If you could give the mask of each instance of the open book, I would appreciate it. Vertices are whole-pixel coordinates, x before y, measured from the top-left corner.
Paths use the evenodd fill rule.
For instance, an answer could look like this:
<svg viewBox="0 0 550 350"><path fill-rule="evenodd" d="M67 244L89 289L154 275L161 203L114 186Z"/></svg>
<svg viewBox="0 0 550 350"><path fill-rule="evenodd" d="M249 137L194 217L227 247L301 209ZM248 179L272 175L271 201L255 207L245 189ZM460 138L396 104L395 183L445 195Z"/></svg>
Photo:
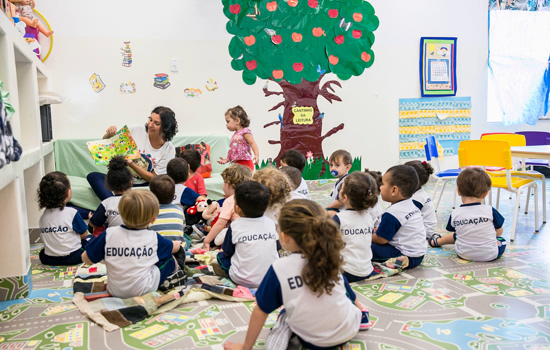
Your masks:
<svg viewBox="0 0 550 350"><path fill-rule="evenodd" d="M97 166L98 165L108 165L113 156L121 155L128 159L136 159L140 158L140 154L138 151L137 146L129 131L128 127L126 125L119 130L115 135L108 139L87 142L87 146Z"/></svg>

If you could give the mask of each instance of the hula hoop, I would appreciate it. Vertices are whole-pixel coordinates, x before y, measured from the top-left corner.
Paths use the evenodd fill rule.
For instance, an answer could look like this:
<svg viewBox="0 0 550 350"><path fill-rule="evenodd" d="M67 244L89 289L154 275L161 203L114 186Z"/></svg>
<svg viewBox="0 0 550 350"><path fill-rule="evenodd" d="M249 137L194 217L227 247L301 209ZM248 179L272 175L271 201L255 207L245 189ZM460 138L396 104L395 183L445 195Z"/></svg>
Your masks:
<svg viewBox="0 0 550 350"><path fill-rule="evenodd" d="M50 37L50 46L47 55L40 61L44 62L46 61L50 54L53 47L53 33ZM48 22L45 18L40 12L35 9L33 9L36 14L38 14L45 23L50 31L51 31L51 28Z"/></svg>

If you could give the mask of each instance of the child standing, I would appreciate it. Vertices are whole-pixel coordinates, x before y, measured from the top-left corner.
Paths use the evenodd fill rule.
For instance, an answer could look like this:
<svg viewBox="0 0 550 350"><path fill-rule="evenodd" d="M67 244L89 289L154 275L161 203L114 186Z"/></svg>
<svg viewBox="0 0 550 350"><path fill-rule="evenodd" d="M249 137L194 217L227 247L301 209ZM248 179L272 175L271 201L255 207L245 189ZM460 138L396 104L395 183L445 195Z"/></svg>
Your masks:
<svg viewBox="0 0 550 350"><path fill-rule="evenodd" d="M372 239L373 260L384 261L388 259L404 255L409 258L409 264L407 268L414 268L421 263L426 252L425 230L420 210L414 204L411 198L418 187L418 176L414 168L408 165L397 165L387 170L382 179L381 195L383 200L392 204L382 215L380 224Z"/></svg>
<svg viewBox="0 0 550 350"><path fill-rule="evenodd" d="M462 259L473 261L491 261L497 259L504 253L506 246L506 240L502 238L504 218L498 211L490 206L481 203L488 193L491 187L491 177L480 168L467 168L462 170L457 179L457 191L462 200L463 204L452 212L447 225L447 230L456 233L446 235L442 237L438 234L434 234L429 241L431 246L437 247L443 244L450 244L455 243L455 249L458 256Z"/></svg>
<svg viewBox="0 0 550 350"><path fill-rule="evenodd" d="M235 201L235 210L239 217L231 223L227 231L222 247L222 252L218 253L217 259L220 266L229 276L234 283L250 288L257 288L273 262L279 257L277 247L278 235L275 223L264 215L270 199L270 194L268 188L257 181L244 181L236 186L234 195Z"/></svg>
<svg viewBox="0 0 550 350"><path fill-rule="evenodd" d="M290 194L292 190L292 187L288 178L282 171L274 168L264 168L255 172L252 177L252 180L256 181L266 186L269 191L269 204L265 213L265 216L271 219L276 223L278 222L278 218L281 207L290 199Z"/></svg>
<svg viewBox="0 0 550 350"><path fill-rule="evenodd" d="M422 162L417 160L405 163L405 165L409 165L413 167L417 173L419 180L419 187L412 197L413 202L421 211L426 232L426 238L429 239L433 234L435 230L437 222L437 216L436 218L435 208L431 199L422 187L427 183L431 175L434 171L433 167L425 161Z"/></svg>
<svg viewBox="0 0 550 350"><path fill-rule="evenodd" d="M39 220L39 226L44 247L39 254L40 261L46 265L73 265L82 263L81 254L88 243L87 236L87 226L75 208L66 207L72 196L71 186L68 177L62 172L55 171L47 174L40 181L38 192L38 203L40 209L45 209Z"/></svg>
<svg viewBox="0 0 550 350"><path fill-rule="evenodd" d="M209 251L211 242L214 242L216 246L220 246L224 242L225 234L220 234L227 226L230 223L237 219L239 216L234 209L235 202L234 198L235 188L241 182L251 179L252 173L250 169L245 166L238 164L232 164L224 170L221 174L224 181L223 190L226 197L222 205L220 213L217 221L213 226L208 234L205 238L203 244L203 249Z"/></svg>
<svg viewBox="0 0 550 350"><path fill-rule="evenodd" d="M331 175L338 178L338 180L331 195L331 202L327 208L329 211L329 215L332 216L342 208L345 206L340 199L339 194L340 188L352 165L353 160L351 154L344 150L337 150L330 155L329 162Z"/></svg>
<svg viewBox="0 0 550 350"><path fill-rule="evenodd" d="M355 282L363 280L369 277L373 271L373 267L371 262L372 256L371 246L374 229L373 221L367 209L373 207L378 202L377 191L377 185L374 179L368 174L356 171L346 177L340 191L340 197L346 208L334 216L333 220L339 225L345 245L342 254L344 261L343 267L344 275L349 282Z"/></svg>
<svg viewBox="0 0 550 350"><path fill-rule="evenodd" d="M244 165L254 172L254 164L259 164L259 149L248 126L250 125L250 121L244 109L240 106L236 106L227 110L225 114L226 126L229 131L235 131L230 141L230 147L228 153L227 158L220 157L218 163L225 164L229 162ZM251 155L251 150L254 155Z"/></svg>
<svg viewBox="0 0 550 350"><path fill-rule="evenodd" d="M279 221L280 241L284 249L293 253L289 256L275 261L263 279L255 295L257 304L252 313L244 344L234 344L230 342L225 344L225 349L252 349L269 313L284 305L286 309L281 312L278 322L285 322L296 335L303 346L309 349L330 349L343 345L353 338L360 329L367 329L369 324L368 311L361 311L362 305L356 301L356 296L344 277L340 274L342 263L341 252L344 246L341 235L337 227L327 216L323 208L315 202L301 199L288 202L281 210ZM329 315L326 308L327 304L331 306Z"/></svg>
<svg viewBox="0 0 550 350"><path fill-rule="evenodd" d="M306 160L302 153L297 150L289 150L284 153L281 157L280 162L280 167L288 166L293 167L299 170L301 175L302 174L306 164ZM296 191L306 197L306 199L311 199L310 196L308 187L304 179L302 177L300 184Z"/></svg>
<svg viewBox="0 0 550 350"><path fill-rule="evenodd" d="M186 160L189 166L189 172L188 179L185 183L185 186L191 189L197 193L202 196L207 197L207 193L204 181L202 175L196 172L201 164L201 157L200 153L196 150L186 149L179 155L182 159Z"/></svg>
<svg viewBox="0 0 550 350"><path fill-rule="evenodd" d="M107 175L105 180L107 189L113 192L114 196L103 200L94 213L89 213L89 224L94 230L94 236L98 236L107 227L119 226L123 223L118 211L118 206L121 197L124 193L132 188L132 175L127 166L127 160L125 160L123 156L114 156L109 163Z"/></svg>
<svg viewBox="0 0 550 350"><path fill-rule="evenodd" d="M167 175L173 179L175 183L175 192L172 203L179 206L181 208L193 206L198 200L206 200L206 198L198 194L198 193L184 185L188 178L189 174L189 167L187 162L181 158L174 158L168 162L166 170L167 170Z"/></svg>
<svg viewBox="0 0 550 350"><path fill-rule="evenodd" d="M127 298L139 296L158 290L165 280L173 278L182 271L178 269L172 254L178 252L182 241L171 241L148 229L149 225L155 221L159 211L159 203L154 194L146 190L133 190L123 194L119 204L119 212L125 224L115 227L110 227L86 247L86 251L82 255L82 260L89 265L105 260L108 278L107 291L114 297Z"/></svg>

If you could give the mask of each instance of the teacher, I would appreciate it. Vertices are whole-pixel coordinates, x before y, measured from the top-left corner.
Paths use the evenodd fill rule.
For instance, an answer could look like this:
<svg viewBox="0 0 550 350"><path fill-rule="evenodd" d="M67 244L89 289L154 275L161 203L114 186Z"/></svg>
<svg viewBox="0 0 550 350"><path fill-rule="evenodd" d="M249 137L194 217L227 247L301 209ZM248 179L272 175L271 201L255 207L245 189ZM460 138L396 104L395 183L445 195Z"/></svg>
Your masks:
<svg viewBox="0 0 550 350"><path fill-rule="evenodd" d="M175 157L175 148L170 141L178 131L178 126L175 114L170 108L161 106L154 108L145 126L141 125L129 125L128 128L138 148L141 158L133 160L128 160L128 165L131 169L133 176L133 186L147 186L149 181L156 175L166 174L166 167L168 162ZM106 188L105 181L106 175L98 172L93 172L87 175L87 179L93 191L101 201L114 195ZM109 138L115 135L117 131L116 126L110 126L103 137L105 139Z"/></svg>

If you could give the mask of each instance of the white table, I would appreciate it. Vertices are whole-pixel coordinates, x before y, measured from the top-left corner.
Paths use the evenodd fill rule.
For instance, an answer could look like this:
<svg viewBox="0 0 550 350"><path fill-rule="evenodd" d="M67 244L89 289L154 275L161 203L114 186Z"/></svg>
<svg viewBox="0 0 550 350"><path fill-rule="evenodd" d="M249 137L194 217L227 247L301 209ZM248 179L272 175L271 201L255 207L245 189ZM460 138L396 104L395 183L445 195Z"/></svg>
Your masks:
<svg viewBox="0 0 550 350"><path fill-rule="evenodd" d="M550 145L541 145L537 146L529 146L511 147L511 158L521 158L522 162L522 170L525 171L526 161L527 158L544 159L550 161ZM546 221L546 202L545 183L543 180L543 223L547 222Z"/></svg>

